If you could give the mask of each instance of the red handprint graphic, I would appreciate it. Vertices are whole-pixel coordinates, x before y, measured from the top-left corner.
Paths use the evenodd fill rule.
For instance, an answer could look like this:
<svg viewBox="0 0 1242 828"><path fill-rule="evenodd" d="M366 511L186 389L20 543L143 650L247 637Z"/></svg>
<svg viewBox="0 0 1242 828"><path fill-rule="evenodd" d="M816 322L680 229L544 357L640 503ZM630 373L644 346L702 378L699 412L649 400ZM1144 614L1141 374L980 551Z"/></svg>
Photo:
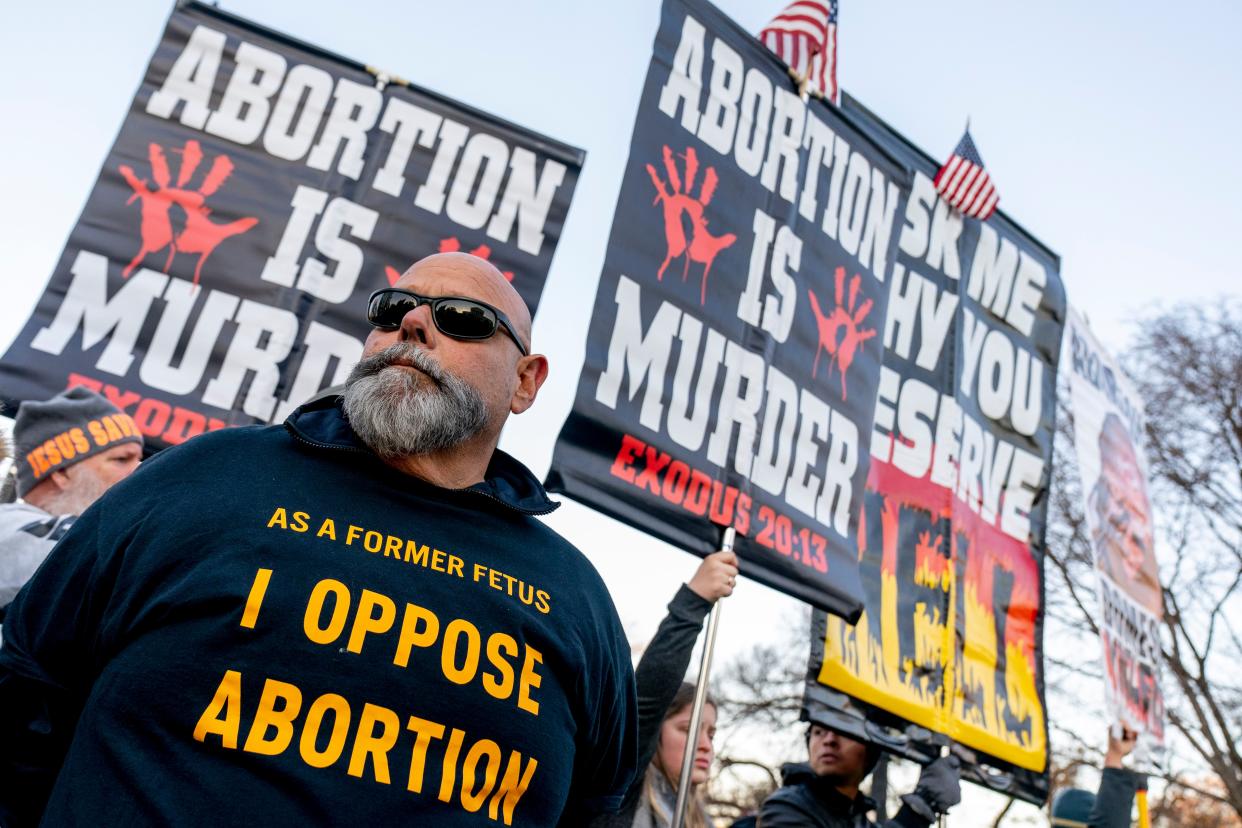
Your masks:
<svg viewBox="0 0 1242 828"><path fill-rule="evenodd" d="M439 253L452 252L459 252L461 249L461 242L455 237L448 237L440 240L439 249ZM491 248L485 244L480 244L472 250L466 252L470 254L490 261ZM503 271L502 274L508 282L513 282L514 275L512 271Z"/></svg>
<svg viewBox="0 0 1242 828"><path fill-rule="evenodd" d="M460 252L461 244L457 237L447 237L440 240L437 251L441 253L450 252ZM489 261L491 250L487 244L481 244L467 253ZM391 286L395 284L403 273L392 266L385 265L385 274ZM513 282L514 275L512 271L503 271L502 274L508 282Z"/></svg>
<svg viewBox="0 0 1242 828"><path fill-rule="evenodd" d="M667 144L663 148L663 164L669 180L668 184L661 178L653 165L647 163L646 168L658 193L653 204L662 202L667 246L666 256L657 273L661 280L669 263L678 256L686 255L683 273L683 281L687 278L691 261L705 265L701 281L701 304L705 303L707 278L716 255L736 242L736 234L729 233L713 237L707 230L708 222L704 215L705 208L712 200L719 181L713 166L706 167L698 199L689 195L694 186L699 164L696 150L689 146L683 156L685 163L684 185L675 163L674 154ZM687 241L683 215L690 219L691 233Z"/></svg>
<svg viewBox="0 0 1242 828"><path fill-rule="evenodd" d="M190 139L180 151L182 157L176 187L171 186L171 174L163 148L154 142L149 145L149 158L155 187L149 186L145 179L140 179L128 165L120 165L119 170L133 191L127 205L136 199L141 202L141 248L122 272L125 278L150 254L169 248L164 270L168 270L178 252L198 255L192 283L197 286L206 261L219 244L229 237L247 232L259 222L257 218L247 217L225 224L216 224L210 220L211 209L205 205L205 200L216 192L234 170L233 162L225 155L218 155L198 189L186 189L204 156L198 141ZM174 229L171 209L175 204L185 212L184 226L177 233Z"/></svg>
<svg viewBox="0 0 1242 828"><path fill-rule="evenodd" d="M824 313L814 292L808 289L812 309L816 319L819 341L813 366L813 378L816 374L821 351L826 351L831 357L829 372L831 376L831 365L836 363L841 373L842 400L847 399L846 374L855 357L858 346L876 335L874 328L864 330L860 327L873 308L873 301L868 298L859 305L858 300L861 284L861 277L856 273L850 282L848 307L844 302L845 267L838 267L835 272L835 294L836 306L829 315Z"/></svg>

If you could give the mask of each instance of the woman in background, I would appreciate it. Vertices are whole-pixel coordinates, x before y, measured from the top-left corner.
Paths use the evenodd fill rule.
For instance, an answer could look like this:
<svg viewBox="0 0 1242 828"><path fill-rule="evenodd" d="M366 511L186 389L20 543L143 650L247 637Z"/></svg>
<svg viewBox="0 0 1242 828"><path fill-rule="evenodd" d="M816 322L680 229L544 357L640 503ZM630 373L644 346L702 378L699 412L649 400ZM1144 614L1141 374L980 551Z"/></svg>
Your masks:
<svg viewBox="0 0 1242 828"><path fill-rule="evenodd" d="M641 781L642 794L639 800L631 828L666 828L671 825L689 729L695 686L689 683L682 683L659 730L656 749ZM706 814L701 789L708 778L714 753L713 748L716 714L716 703L709 696L704 705L691 779L692 791L683 825L689 828L710 828L711 823Z"/></svg>
<svg viewBox="0 0 1242 828"><path fill-rule="evenodd" d="M632 783L618 812L598 816L591 824L592 828L668 828L671 823L689 727L694 686L683 681L703 620L718 599L732 594L738 572L736 555L730 551L719 551L705 558L689 582L682 585L668 606L668 611L635 669L638 702L639 768L646 768ZM704 706L691 781L696 788L707 780L713 755L712 746L716 716L716 704L709 700ZM691 799L684 824L688 828L709 828L700 794Z"/></svg>

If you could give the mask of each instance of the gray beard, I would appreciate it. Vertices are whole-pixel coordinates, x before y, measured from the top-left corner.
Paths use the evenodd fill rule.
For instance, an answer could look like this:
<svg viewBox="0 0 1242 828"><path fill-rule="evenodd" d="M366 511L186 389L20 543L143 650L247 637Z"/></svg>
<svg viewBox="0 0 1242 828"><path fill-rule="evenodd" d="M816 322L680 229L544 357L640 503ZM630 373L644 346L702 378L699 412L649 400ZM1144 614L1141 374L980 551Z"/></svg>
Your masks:
<svg viewBox="0 0 1242 828"><path fill-rule="evenodd" d="M43 499L39 507L50 514L57 515L80 515L106 492L108 485L94 470L85 465L73 470L70 487L63 491L57 491Z"/></svg>
<svg viewBox="0 0 1242 828"><path fill-rule="evenodd" d="M363 359L355 366L348 377L343 401L345 414L357 436L382 459L390 460L439 452L455 447L480 433L487 424L487 408L478 391L459 378L447 372L423 350L411 344L399 343ZM392 367L396 361L410 362L427 376L422 379L407 368Z"/></svg>

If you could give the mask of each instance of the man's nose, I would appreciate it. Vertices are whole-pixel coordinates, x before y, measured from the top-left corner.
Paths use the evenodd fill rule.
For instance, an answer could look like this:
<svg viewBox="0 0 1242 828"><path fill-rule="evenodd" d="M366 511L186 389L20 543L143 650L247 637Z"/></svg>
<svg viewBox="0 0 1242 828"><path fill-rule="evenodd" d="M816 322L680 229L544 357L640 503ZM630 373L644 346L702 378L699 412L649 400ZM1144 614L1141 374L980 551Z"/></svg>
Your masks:
<svg viewBox="0 0 1242 828"><path fill-rule="evenodd" d="M436 335L431 306L427 303L422 303L405 314L402 319L399 331L401 341L414 343L424 347L434 347Z"/></svg>

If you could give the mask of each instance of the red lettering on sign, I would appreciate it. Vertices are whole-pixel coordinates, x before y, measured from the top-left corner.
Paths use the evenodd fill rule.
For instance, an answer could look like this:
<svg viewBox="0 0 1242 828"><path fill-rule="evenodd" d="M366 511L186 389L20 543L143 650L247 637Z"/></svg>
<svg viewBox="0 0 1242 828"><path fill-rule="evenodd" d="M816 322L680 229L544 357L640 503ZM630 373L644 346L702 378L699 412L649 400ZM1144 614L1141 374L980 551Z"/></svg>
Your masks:
<svg viewBox="0 0 1242 828"><path fill-rule="evenodd" d="M223 428L227 425L222 419L209 417L199 412L152 398L145 398L139 393L119 388L96 378L76 373L70 373L65 387L83 386L101 394L124 412L125 416L113 418L107 422L114 429L119 429L118 435L128 436L134 427L146 437L159 438L162 442L172 445L179 444L192 437L205 432ZM92 428L92 433L98 443L100 438Z"/></svg>
<svg viewBox="0 0 1242 828"><path fill-rule="evenodd" d="M660 474L671 462L672 457L649 446L645 450L646 468L639 473L635 485L646 488L655 494L661 495Z"/></svg>
<svg viewBox="0 0 1242 828"><path fill-rule="evenodd" d="M719 526L732 525L741 536L750 537L753 498L734 486L726 484L629 434L623 434L610 470L612 475L698 517L706 517ZM755 543L820 573L828 572L827 538L811 527L799 525L787 515L763 504L757 514L758 533L753 539Z"/></svg>

